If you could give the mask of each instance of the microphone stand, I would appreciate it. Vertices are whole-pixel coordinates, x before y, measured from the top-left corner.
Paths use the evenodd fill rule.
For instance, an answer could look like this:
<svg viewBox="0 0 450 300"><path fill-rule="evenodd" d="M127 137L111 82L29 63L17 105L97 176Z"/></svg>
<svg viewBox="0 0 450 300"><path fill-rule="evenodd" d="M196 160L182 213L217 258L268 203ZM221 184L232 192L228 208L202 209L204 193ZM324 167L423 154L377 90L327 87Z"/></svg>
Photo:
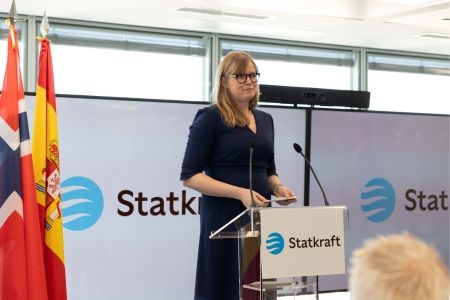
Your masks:
<svg viewBox="0 0 450 300"><path fill-rule="evenodd" d="M315 178L316 182L317 182L322 193L325 205L325 206L329 206L329 204L326 196L322 186L312 166L309 161L303 153L302 149L300 145L294 142L293 146L296 152L298 152L304 159L312 173ZM320 299L319 298L319 284L318 275L315 276L316 286L316 300ZM302 289L303 293L307 288L306 289L307 281L307 277L303 275L302 280L302 284L305 286Z"/></svg>
<svg viewBox="0 0 450 300"><path fill-rule="evenodd" d="M316 181L317 182L323 196L325 206L329 206L329 204L323 188L312 166L309 161L303 153L301 146L296 143L293 144L295 145L293 145L296 152L298 152L302 156L309 167Z"/></svg>
<svg viewBox="0 0 450 300"><path fill-rule="evenodd" d="M254 230L254 215L253 208L257 207L256 206L253 193L252 181L253 183L252 174L252 167L253 155L255 143L256 142L252 141L250 143L249 162L249 186L251 201L251 210L250 208L251 213L250 220L251 224L251 228L252 234L253 236Z"/></svg>

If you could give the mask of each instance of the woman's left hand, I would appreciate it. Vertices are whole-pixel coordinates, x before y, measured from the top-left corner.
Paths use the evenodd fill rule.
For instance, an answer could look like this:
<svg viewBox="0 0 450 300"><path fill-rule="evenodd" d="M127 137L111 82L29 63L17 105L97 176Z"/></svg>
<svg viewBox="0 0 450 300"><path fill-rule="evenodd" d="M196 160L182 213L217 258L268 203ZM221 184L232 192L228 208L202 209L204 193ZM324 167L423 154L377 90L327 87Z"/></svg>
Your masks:
<svg viewBox="0 0 450 300"><path fill-rule="evenodd" d="M277 204L284 206L286 206L292 203L296 203L297 201L297 199L294 193L287 187L283 185L279 185L276 190L275 192L275 196L278 197L284 197L288 199L276 201Z"/></svg>

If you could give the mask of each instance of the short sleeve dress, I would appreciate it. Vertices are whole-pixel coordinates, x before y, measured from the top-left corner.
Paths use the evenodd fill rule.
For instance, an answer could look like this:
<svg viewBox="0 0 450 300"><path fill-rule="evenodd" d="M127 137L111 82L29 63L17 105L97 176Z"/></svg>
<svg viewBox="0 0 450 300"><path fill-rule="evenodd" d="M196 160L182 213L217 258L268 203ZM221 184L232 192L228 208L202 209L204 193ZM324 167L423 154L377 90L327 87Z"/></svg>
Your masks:
<svg viewBox="0 0 450 300"><path fill-rule="evenodd" d="M217 180L245 188L249 188L249 170L250 144L254 145L252 160L253 178L252 183L253 189L268 199L271 195L268 177L276 174L274 159L274 131L273 120L270 114L259 110L253 110L257 129L255 134L248 126L230 128L223 121L218 109L214 104L198 110L191 125L181 170L180 180L184 180L202 172ZM218 229L246 209L240 200L202 195L200 203L200 231L195 288L195 300L239 300L238 248L237 239L209 239L210 233Z"/></svg>

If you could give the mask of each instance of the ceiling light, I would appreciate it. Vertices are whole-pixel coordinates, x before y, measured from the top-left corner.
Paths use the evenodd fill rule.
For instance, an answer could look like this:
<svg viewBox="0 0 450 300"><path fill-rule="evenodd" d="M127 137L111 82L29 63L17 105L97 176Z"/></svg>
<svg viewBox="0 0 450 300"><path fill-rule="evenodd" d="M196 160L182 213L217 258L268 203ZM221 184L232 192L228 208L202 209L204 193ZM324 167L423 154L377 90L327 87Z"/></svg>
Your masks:
<svg viewBox="0 0 450 300"><path fill-rule="evenodd" d="M450 34L434 33L422 33L418 35L417 36L417 37L421 37L436 38L446 39L450 39Z"/></svg>
<svg viewBox="0 0 450 300"><path fill-rule="evenodd" d="M269 16L261 15L250 14L238 12L221 10L217 9L202 8L194 7L182 7L176 10L179 10L177 11L190 12L199 13L212 15L236 17L254 19L265 19L269 18Z"/></svg>
<svg viewBox="0 0 450 300"><path fill-rule="evenodd" d="M425 6L429 6L444 3L448 1L449 0L379 0L382 2L392 3L396 4L407 5Z"/></svg>

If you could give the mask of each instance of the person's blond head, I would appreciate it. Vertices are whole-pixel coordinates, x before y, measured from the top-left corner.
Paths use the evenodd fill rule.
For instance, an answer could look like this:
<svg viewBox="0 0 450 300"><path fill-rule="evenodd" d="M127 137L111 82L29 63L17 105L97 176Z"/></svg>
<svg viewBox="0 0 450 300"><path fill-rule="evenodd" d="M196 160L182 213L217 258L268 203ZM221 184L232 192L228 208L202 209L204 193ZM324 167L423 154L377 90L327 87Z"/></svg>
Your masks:
<svg viewBox="0 0 450 300"><path fill-rule="evenodd" d="M252 57L248 53L241 51L231 51L222 59L216 73L214 85L212 93L212 99L220 110L222 117L227 125L231 127L239 126L240 127L247 125L247 120L243 114L237 109L232 101L231 101L229 93L222 83L222 76L229 74L235 74L244 73L249 63L253 64L257 73L258 73L258 68ZM257 91L255 96L249 101L249 110L253 109L257 106L260 94L258 83L257 86Z"/></svg>
<svg viewBox="0 0 450 300"><path fill-rule="evenodd" d="M352 300L449 300L449 276L448 269L441 259L438 252L432 247L408 233L402 233L376 237L365 242L363 246L352 253L349 282L349 289Z"/></svg>

